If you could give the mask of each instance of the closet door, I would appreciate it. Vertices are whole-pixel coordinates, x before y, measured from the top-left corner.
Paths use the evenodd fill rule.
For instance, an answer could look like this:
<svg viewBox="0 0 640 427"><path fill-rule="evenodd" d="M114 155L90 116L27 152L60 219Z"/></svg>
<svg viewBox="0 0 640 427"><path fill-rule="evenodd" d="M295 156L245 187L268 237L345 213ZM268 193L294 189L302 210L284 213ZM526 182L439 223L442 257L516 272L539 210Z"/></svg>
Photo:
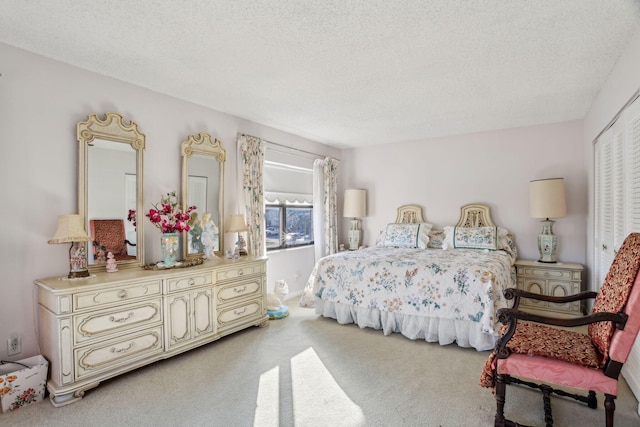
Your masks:
<svg viewBox="0 0 640 427"><path fill-rule="evenodd" d="M594 263L594 279L596 283L596 291L601 286L617 251L627 235L633 232L640 232L640 97L626 107L615 123L600 136L594 147L595 163L595 198ZM622 371L623 375L636 397L640 397L640 341L637 340Z"/></svg>

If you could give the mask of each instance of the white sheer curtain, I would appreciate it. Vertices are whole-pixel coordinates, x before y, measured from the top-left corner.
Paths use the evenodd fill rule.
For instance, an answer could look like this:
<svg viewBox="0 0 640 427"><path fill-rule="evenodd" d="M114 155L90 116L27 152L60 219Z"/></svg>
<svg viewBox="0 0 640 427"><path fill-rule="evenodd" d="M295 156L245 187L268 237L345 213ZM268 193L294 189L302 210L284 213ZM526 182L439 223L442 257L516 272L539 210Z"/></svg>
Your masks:
<svg viewBox="0 0 640 427"><path fill-rule="evenodd" d="M337 197L337 170L339 163L338 159L328 158L315 160L313 168L313 195L314 215L313 219L315 255L316 261L324 256L338 252Z"/></svg>

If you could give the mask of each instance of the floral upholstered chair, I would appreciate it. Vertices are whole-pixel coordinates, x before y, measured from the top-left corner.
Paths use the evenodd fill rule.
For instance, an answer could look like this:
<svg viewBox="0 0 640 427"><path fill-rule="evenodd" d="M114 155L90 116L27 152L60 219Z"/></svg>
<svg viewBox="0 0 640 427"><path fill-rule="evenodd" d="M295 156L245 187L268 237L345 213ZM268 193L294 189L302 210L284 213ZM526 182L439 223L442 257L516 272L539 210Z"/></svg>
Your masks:
<svg viewBox="0 0 640 427"><path fill-rule="evenodd" d="M522 384L542 391L546 426L553 426L550 398L552 393L582 401L592 408L598 407L595 392L604 393L606 426L613 427L613 422L619 373L630 352L640 328L640 233L632 233L625 240L614 260L599 292L584 292L573 296L561 297L549 297L514 289L505 289L505 297L515 300L513 308L500 310L498 314L500 321L505 324L495 348L485 365L479 383L485 387L495 387L496 408L495 426L516 426L520 424L506 419L504 413L506 384ZM557 303L569 302L596 297L591 315L573 319L556 319L519 311L518 305L521 298L531 298ZM588 390L587 396L578 396L536 381ZM572 331L567 328L589 324L587 334ZM542 324L566 327L561 329Z"/></svg>
<svg viewBox="0 0 640 427"><path fill-rule="evenodd" d="M135 259L137 256L128 255L128 246L137 246L127 240L125 231L124 220L120 219L90 219L90 231L94 241L94 248L96 253L98 248L104 250L105 254L110 251L118 261Z"/></svg>

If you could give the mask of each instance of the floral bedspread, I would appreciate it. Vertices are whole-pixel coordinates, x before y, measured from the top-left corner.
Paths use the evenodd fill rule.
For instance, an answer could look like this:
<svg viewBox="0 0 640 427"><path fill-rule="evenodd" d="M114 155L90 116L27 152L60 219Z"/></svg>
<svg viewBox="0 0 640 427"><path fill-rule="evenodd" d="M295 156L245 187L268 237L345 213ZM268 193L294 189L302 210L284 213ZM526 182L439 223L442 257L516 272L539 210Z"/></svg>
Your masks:
<svg viewBox="0 0 640 427"><path fill-rule="evenodd" d="M497 309L508 306L502 292L506 287L516 287L512 268L515 258L503 250L494 251L471 249L440 250L432 249L395 248L376 246L357 251L343 252L322 258L316 264L305 287L300 303L302 307L314 308L318 299L330 302L389 312L396 312L412 315L481 322L483 332L494 334L499 329L495 316Z"/></svg>

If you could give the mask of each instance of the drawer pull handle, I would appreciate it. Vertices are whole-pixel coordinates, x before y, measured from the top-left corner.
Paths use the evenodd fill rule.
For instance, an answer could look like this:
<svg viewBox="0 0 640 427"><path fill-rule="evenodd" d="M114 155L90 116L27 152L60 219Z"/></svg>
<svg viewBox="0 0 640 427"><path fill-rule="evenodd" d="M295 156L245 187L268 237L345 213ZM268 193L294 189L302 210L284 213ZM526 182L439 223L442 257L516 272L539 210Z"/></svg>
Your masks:
<svg viewBox="0 0 640 427"><path fill-rule="evenodd" d="M120 290L117 295L120 299L126 298L127 296L128 295L126 290Z"/></svg>
<svg viewBox="0 0 640 427"><path fill-rule="evenodd" d="M124 348L118 349L117 349L114 347L113 347L109 350L113 353L123 353L127 352L132 349L135 345L134 341L130 342L128 346Z"/></svg>
<svg viewBox="0 0 640 427"><path fill-rule="evenodd" d="M241 276L242 276L244 272L243 271L242 269L238 271L238 275Z"/></svg>
<svg viewBox="0 0 640 427"><path fill-rule="evenodd" d="M606 244L602 244L602 250L606 250L605 251L607 250L607 245Z"/></svg>
<svg viewBox="0 0 640 427"><path fill-rule="evenodd" d="M234 310L234 314L236 315L240 315L244 314L247 310L247 307L245 307L241 310Z"/></svg>
<svg viewBox="0 0 640 427"><path fill-rule="evenodd" d="M247 288L247 285L245 285L241 288L237 288L239 287L234 288L234 292L238 294L243 293L244 293Z"/></svg>
<svg viewBox="0 0 640 427"><path fill-rule="evenodd" d="M110 316L109 319L112 322L118 323L122 323L127 321L131 319L134 315L134 312L129 312L127 316L126 317L116 318L114 316Z"/></svg>
<svg viewBox="0 0 640 427"><path fill-rule="evenodd" d="M192 278L188 280L190 281L188 282L189 286L193 286L195 284L195 280Z"/></svg>

